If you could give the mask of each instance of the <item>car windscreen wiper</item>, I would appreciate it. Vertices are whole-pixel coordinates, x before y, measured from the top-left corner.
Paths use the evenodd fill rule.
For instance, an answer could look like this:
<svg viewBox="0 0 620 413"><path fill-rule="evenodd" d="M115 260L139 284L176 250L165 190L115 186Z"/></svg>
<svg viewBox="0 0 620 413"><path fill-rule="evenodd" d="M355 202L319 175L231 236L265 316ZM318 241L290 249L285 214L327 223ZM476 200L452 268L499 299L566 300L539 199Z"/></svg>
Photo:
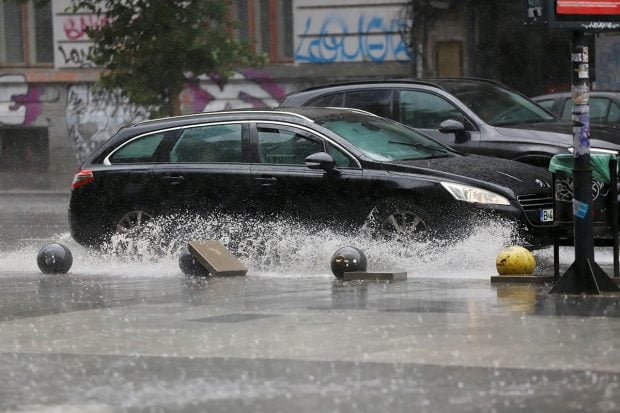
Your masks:
<svg viewBox="0 0 620 413"><path fill-rule="evenodd" d="M388 143L393 144L398 144L402 145L422 148L427 149L434 151L438 151L444 153L452 153L452 151L446 148L443 148L438 146L421 143L415 142L392 141L388 141Z"/></svg>

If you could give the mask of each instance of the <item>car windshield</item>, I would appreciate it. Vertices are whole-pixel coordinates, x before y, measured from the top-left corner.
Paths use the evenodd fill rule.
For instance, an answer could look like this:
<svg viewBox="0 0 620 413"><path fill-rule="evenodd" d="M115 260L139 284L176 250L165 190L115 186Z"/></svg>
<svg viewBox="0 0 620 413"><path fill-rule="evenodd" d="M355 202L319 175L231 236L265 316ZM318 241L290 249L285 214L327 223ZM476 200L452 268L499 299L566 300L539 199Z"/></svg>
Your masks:
<svg viewBox="0 0 620 413"><path fill-rule="evenodd" d="M453 94L472 110L485 122L493 126L504 126L529 123L533 123L550 122L556 120L553 116L531 101L518 94L503 88L491 85L486 85L482 87L471 87L452 91Z"/></svg>
<svg viewBox="0 0 620 413"><path fill-rule="evenodd" d="M357 147L373 160L384 161L414 160L456 156L453 150L405 126L377 117L341 117L320 122L322 126L334 132L347 141Z"/></svg>

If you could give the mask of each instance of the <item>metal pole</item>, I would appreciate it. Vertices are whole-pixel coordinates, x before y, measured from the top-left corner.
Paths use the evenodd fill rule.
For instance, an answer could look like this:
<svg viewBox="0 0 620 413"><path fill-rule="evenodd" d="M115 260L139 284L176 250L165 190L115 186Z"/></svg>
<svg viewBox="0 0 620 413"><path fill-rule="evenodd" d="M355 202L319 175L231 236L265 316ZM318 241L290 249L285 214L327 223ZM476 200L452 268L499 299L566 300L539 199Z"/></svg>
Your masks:
<svg viewBox="0 0 620 413"><path fill-rule="evenodd" d="M574 182L573 201L574 246L575 258L574 262L551 290L550 293L599 293L603 291L620 291L618 287L594 261L593 215L592 210L592 172L590 161L589 92L590 88L589 75L589 51L584 32L574 32L573 39L573 52L571 56L572 72L572 89L573 109L572 114L574 139L573 144L573 178Z"/></svg>

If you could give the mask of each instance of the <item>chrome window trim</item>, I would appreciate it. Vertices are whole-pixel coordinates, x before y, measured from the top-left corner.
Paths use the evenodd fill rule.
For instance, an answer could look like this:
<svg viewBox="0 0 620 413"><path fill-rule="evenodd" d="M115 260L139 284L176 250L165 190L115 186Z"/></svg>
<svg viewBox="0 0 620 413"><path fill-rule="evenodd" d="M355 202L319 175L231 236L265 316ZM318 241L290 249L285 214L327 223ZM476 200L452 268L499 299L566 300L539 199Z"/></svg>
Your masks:
<svg viewBox="0 0 620 413"><path fill-rule="evenodd" d="M281 110L276 111L270 110L269 111L257 109L258 110L246 111L247 112L231 111L205 112L201 113L175 116L144 120L133 124L130 126L140 126L147 125L151 123L155 123L160 121L182 119L197 118L211 116L242 114L252 115L259 114L271 114L282 115L282 114L294 116L310 122L315 123L312 119L303 115L293 112ZM208 119L204 120L208 122Z"/></svg>
<svg viewBox="0 0 620 413"><path fill-rule="evenodd" d="M136 140L147 136L156 134L165 133L175 130L183 130L193 128L208 126L212 126L226 124L246 124L252 122L247 120L229 120L231 121L209 122L198 124L187 125L171 127L154 131L148 132L141 134L135 136L125 142L119 146L106 156L103 162L104 165L109 166L114 165L110 162L110 158L118 151L125 146Z"/></svg>

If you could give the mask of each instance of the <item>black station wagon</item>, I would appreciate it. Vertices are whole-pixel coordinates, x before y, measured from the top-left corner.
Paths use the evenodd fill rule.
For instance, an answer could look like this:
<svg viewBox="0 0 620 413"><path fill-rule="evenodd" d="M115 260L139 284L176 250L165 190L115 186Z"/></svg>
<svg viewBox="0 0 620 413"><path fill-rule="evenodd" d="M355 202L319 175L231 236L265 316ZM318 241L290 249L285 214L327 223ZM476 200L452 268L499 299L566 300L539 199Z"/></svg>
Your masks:
<svg viewBox="0 0 620 413"><path fill-rule="evenodd" d="M504 159L460 155L448 147L404 125L360 110L306 107L289 109L243 110L208 113L146 121L123 128L92 154L74 177L69 208L70 231L76 241L87 246L99 246L114 234L134 231L151 218L179 213L202 214L218 211L238 218L264 216L324 224L346 230L365 228L376 234L392 235L431 234L454 234L481 216L500 216L516 223L535 246L549 243L552 225L552 194L550 173L544 169Z"/></svg>

